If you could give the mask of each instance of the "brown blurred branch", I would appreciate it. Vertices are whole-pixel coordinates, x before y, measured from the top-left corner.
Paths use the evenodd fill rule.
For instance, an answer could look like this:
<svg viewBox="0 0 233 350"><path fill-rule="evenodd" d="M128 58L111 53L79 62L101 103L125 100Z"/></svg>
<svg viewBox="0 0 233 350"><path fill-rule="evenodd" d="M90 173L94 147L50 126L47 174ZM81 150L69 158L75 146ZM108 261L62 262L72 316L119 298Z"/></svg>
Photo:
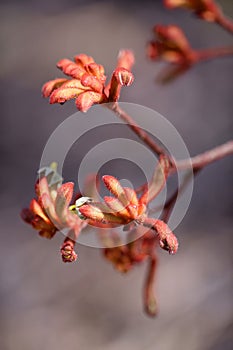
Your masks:
<svg viewBox="0 0 233 350"><path fill-rule="evenodd" d="M233 154L233 140L216 147L212 149L201 154L189 159L178 161L176 163L176 168L180 170L186 169L192 167L194 170L203 168L205 166L226 156ZM108 108L113 111L116 115L126 122L126 123L137 136L156 154L160 155L166 153L165 149L161 147L135 122L131 116L130 116L123 110L119 107L118 103L113 103L109 105L108 104ZM172 165L173 162L170 156L166 154L170 160ZM174 165L172 170L175 170Z"/></svg>
<svg viewBox="0 0 233 350"><path fill-rule="evenodd" d="M202 50L196 51L195 59L197 63L203 61L214 59L219 57L230 56L228 55L233 55L233 47L215 47L217 48L213 48Z"/></svg>
<svg viewBox="0 0 233 350"><path fill-rule="evenodd" d="M214 21L218 24L223 28L232 34L233 34L233 21L222 14L220 15L219 15L217 19Z"/></svg>
<svg viewBox="0 0 233 350"><path fill-rule="evenodd" d="M200 169L201 169L207 165L212 163L229 155L233 155L233 140L232 140L205 152L196 156L191 158L192 159L182 160L177 162L176 165L179 170L190 168L190 164L193 169L193 170Z"/></svg>
<svg viewBox="0 0 233 350"><path fill-rule="evenodd" d="M164 149L161 147L149 136L147 132L146 132L134 121L132 117L128 115L125 111L121 109L118 103L111 103L113 104L108 104L108 108L114 112L119 118L126 122L126 123L137 136L157 155L161 155L166 153Z"/></svg>

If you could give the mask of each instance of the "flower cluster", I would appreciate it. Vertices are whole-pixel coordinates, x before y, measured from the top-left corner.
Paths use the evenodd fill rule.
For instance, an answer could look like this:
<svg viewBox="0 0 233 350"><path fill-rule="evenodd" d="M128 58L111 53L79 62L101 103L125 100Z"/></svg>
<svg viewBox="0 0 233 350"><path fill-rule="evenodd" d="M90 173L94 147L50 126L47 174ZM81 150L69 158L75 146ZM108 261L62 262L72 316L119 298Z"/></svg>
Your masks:
<svg viewBox="0 0 233 350"><path fill-rule="evenodd" d="M153 29L156 38L150 42L147 46L147 55L152 61L162 60L170 64L161 73L157 79L161 82L168 82L176 78L180 75L187 71L193 64L197 63L200 58L198 52L191 47L185 35L181 29L177 26L173 25L164 26L160 25L156 25Z"/></svg>
<svg viewBox="0 0 233 350"><path fill-rule="evenodd" d="M160 154L160 159L149 184L144 185L137 192L131 188L123 187L115 177L108 175L103 176L103 181L112 196L106 196L101 203L96 194L96 176L89 176L83 193L89 197L81 197L82 194L73 196L74 184L70 182L62 184L62 178L58 175L55 164L39 170L39 177L35 187L36 197L31 200L29 208L23 209L21 213L23 220L30 224L41 236L51 239L58 231L62 231L66 236L60 250L63 262L73 262L78 258L74 248L79 234L89 225L94 226L100 239L104 246L103 253L106 259L112 263L117 270L124 273L129 271L133 266L147 260L149 269L144 288L144 304L146 312L153 317L157 312L157 307L153 289L153 285L157 262L155 250L157 245L171 254L176 254L178 247L177 238L164 221L148 217L148 205L158 195L165 185L172 164L171 159L155 147L155 153ZM116 108L122 86L128 86L132 84L134 78L131 71L134 60L132 52L128 50L122 50L119 54L116 68L113 73L109 82L107 84L103 66L96 63L92 57L82 54L75 57L74 62L67 59L60 60L57 65L70 79L58 78L45 83L42 89L43 97L50 97L50 104L57 103L62 104L71 99L75 99L76 106L81 112L86 112L93 104L111 102L112 111ZM176 50L181 56L185 50L185 42L177 37ZM122 244L116 229L119 225L123 227L127 244ZM138 126L134 123L133 130L146 140ZM163 42L164 48L169 41L169 37ZM162 52L162 46L160 46L160 55Z"/></svg>
<svg viewBox="0 0 233 350"><path fill-rule="evenodd" d="M207 21L212 22L217 20L221 14L221 11L218 5L212 0L164 0L164 3L167 8L172 9L180 7L189 9L193 11L198 17Z"/></svg>
<svg viewBox="0 0 233 350"><path fill-rule="evenodd" d="M62 179L58 174L53 163L51 166L40 169L39 174L39 178L36 183L35 187L36 197L31 200L29 208L22 209L21 215L22 219L38 231L40 236L50 239L54 236L57 231L63 231L67 236L64 247L62 245L62 257L65 262L71 262L76 260L76 255L73 250L74 246L74 242L82 229L88 224L82 221L78 216L73 214L74 213L68 209L73 196L74 183L70 182L62 184ZM70 254L67 256L67 248Z"/></svg>
<svg viewBox="0 0 233 350"><path fill-rule="evenodd" d="M109 102L114 102L119 99L121 87L131 85L133 81L133 75L130 71L134 61L134 57L131 51L127 50L121 50L118 57L117 67L113 73L110 83L106 85L106 78L103 66L96 63L92 57L83 54L75 55L74 62L68 59L61 59L56 66L64 72L68 76L72 79L59 78L49 81L42 86L42 93L44 97L50 97L50 104L58 103L62 104L71 99L75 99L76 106L80 111L85 112L94 104L97 104Z"/></svg>
<svg viewBox="0 0 233 350"><path fill-rule="evenodd" d="M182 65L189 65L192 63L194 56L194 51L190 46L188 41L184 34L180 28L174 25L163 26L161 25L156 25L153 30L156 37L156 40L150 42L148 46L147 52L149 57L154 60L161 59L171 63Z"/></svg>
<svg viewBox="0 0 233 350"><path fill-rule="evenodd" d="M111 252L108 250L115 244L106 245L105 255L112 261L118 261L117 266L120 266L121 257L126 256L130 266L135 262L140 262L147 256L149 256L153 245L149 245L150 240L146 234L142 240L136 243L139 231L143 227L147 227L149 232L154 232L153 236L158 238L160 247L172 254L176 253L178 247L178 243L176 238L165 222L155 219L148 218L147 214L149 202L153 200L163 188L167 177L170 164L165 156L161 156L159 163L156 168L150 183L144 190L139 199L134 190L127 187L122 187L120 183L115 177L107 175L103 176L103 182L113 196L104 196L104 202L96 202L93 194L93 198L78 196L76 201L72 201L74 184L70 182L62 184L62 178L58 174L54 165L39 170L39 178L36 183L35 189L36 197L32 199L29 207L22 210L21 215L23 219L39 232L41 236L51 239L57 231L61 231L67 235L64 243L61 248L62 257L65 262L76 260L76 255L74 252L74 243L80 233L88 224L100 228L113 228L119 226L124 226L131 236L134 243L125 248L119 247ZM122 266L122 270L130 269ZM92 188L89 193L94 193ZM119 242L118 246L122 246Z"/></svg>
<svg viewBox="0 0 233 350"><path fill-rule="evenodd" d="M102 203L87 197L80 198L76 201L75 210L79 217L87 221L91 225L98 227L99 236L105 248L103 251L105 258L112 263L117 270L123 273L130 271L132 267L146 260L148 263L148 272L145 280L144 289L144 308L147 314L153 317L156 315L158 310L153 286L157 266L156 247L159 244L161 248L167 251L171 254L176 254L178 247L178 242L176 237L165 222L157 219L148 218L148 205L158 194L163 188L166 182L170 167L170 163L166 156L161 156L159 162L149 183L146 187L143 186L142 194L138 197L136 193L133 189L126 187L122 187L120 183L115 177L108 175L103 176L103 182L113 196L105 196ZM115 227L122 226L129 243L123 244L119 236L115 231ZM105 231L100 229L105 227Z"/></svg>
<svg viewBox="0 0 233 350"><path fill-rule="evenodd" d="M105 258L111 262L118 271L125 273L132 269L133 266L142 262L147 259L152 255L155 254L155 250L157 243L157 238L152 230L145 230L141 225L132 229L129 235L132 239L132 241L124 245L116 234L112 237L112 246L108 242L108 246L104 250L104 254ZM135 237L139 237L136 240Z"/></svg>
<svg viewBox="0 0 233 350"><path fill-rule="evenodd" d="M103 225L107 225L111 227L116 227L122 225L128 225L131 229L136 227L138 224L148 228L156 233L158 237L160 247L172 254L176 253L178 248L178 242L175 236L166 223L160 220L148 218L147 213L147 208L148 204L162 189L166 181L168 165L169 163L165 157L161 157L159 164L156 169L154 179L159 180L156 187L154 184L154 180L138 199L136 193L133 189L126 187L122 187L119 181L113 176L106 175L102 178L105 185L113 196L104 196L104 202L94 202L90 201L82 205L77 207L77 212L83 218L89 219L89 224L96 226L99 224Z"/></svg>
<svg viewBox="0 0 233 350"><path fill-rule="evenodd" d="M161 25L156 25L153 30L156 38L147 45L147 56L152 60L162 60L167 62L170 64L159 75L157 80L163 83L169 82L185 72L195 64L199 62L223 56L232 55L233 50L232 47L221 47L204 50L194 50L190 45L183 31L177 25L169 25L165 26ZM181 7L190 9L200 18L208 22L214 22L232 34L233 32L233 22L225 16L218 5L212 0L164 0L164 4L168 9L172 9Z"/></svg>

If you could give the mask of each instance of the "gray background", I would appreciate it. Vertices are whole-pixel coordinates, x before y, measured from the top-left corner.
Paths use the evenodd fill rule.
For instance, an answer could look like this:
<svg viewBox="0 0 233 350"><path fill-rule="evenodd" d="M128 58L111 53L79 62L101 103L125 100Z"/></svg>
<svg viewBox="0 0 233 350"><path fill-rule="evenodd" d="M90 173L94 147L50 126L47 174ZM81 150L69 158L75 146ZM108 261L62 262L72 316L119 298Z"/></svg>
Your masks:
<svg viewBox="0 0 233 350"><path fill-rule="evenodd" d="M122 92L122 101L133 102L155 109L169 119L178 130L193 155L232 138L232 81L233 61L231 57L199 65L175 82L167 86L159 86L154 79L162 65L148 62L145 56L145 43L152 38L151 29L155 23L176 23L183 28L195 48L232 45L232 37L219 27L199 21L183 11L165 11L160 1L52 1L19 1L1 2L0 8L1 58L1 136L0 140L1 168L1 214L0 295L0 350L75 349L114 349L207 350L232 349L233 343L232 335L233 313L232 290L232 158L227 158L206 168L196 180L192 203L184 220L176 230L181 245L178 256L170 257L163 251L159 251L160 261L156 287L160 310L159 318L152 320L142 313L141 294L145 265L140 266L125 276L118 274L101 256L101 250L78 246L79 260L74 264L62 264L58 251L63 238L59 233L52 241L40 239L34 231L19 219L20 209L28 204L32 196L36 172L44 145L52 132L66 117L75 112L74 102L51 106L41 97L40 88L45 81L61 75L54 65L62 57L72 58L76 53L84 52L94 56L97 62L104 65L109 75L114 68L116 56L120 48L132 48L136 54L135 84ZM226 13L233 17L232 1L220 1ZM72 174L71 162L67 167L67 174Z"/></svg>

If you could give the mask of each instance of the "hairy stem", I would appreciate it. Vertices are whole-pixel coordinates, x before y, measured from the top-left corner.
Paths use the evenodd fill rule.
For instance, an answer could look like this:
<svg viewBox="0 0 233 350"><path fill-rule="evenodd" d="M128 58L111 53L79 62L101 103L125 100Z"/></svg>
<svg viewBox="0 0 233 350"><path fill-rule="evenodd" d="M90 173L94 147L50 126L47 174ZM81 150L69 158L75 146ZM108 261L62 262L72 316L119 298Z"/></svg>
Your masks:
<svg viewBox="0 0 233 350"><path fill-rule="evenodd" d="M190 168L190 164L193 169L194 170L201 169L207 165L211 164L212 163L229 155L233 155L233 140L232 140L205 152L189 159L183 160L176 162L176 165L177 169L182 170Z"/></svg>
<svg viewBox="0 0 233 350"><path fill-rule="evenodd" d="M178 196L179 195L183 192L188 184L192 177L192 175L195 176L198 174L201 169L197 169L195 170L187 173L181 186L177 188L173 194L171 196L166 202L162 209L163 209L162 211L161 220L162 220L167 223L173 210L175 204Z"/></svg>
<svg viewBox="0 0 233 350"><path fill-rule="evenodd" d="M226 56L233 55L233 47L216 47L218 48L213 48L197 51L195 53L195 61L198 62L210 60L215 58L222 57Z"/></svg>
<svg viewBox="0 0 233 350"><path fill-rule="evenodd" d="M226 30L232 34L233 34L233 21L230 19L226 17L222 14L220 14L216 20L217 25L218 24Z"/></svg>
<svg viewBox="0 0 233 350"><path fill-rule="evenodd" d="M195 175L203 168L208 165L229 155L233 155L233 142L232 140L205 152L189 159L182 160L174 162L168 154L167 156L169 159L171 164L170 175L176 171L188 169L192 169ZM117 102L111 104L108 108L113 111L116 115L126 122L126 123L137 136L157 155L166 154L165 150L161 147L142 129L135 122L132 117L120 108ZM178 194L178 189L165 205L162 215L162 219L167 223L172 210ZM207 57L211 53L206 51L205 54L202 52L203 59ZM145 184L140 187L137 192L141 192L145 188L146 184ZM185 181L184 187L186 187L187 181L188 183L189 175ZM231 48L232 52L233 54L233 48ZM213 56L213 51L211 51ZM220 52L217 53L220 55ZM221 54L223 54L223 50Z"/></svg>
<svg viewBox="0 0 233 350"><path fill-rule="evenodd" d="M119 107L118 103L113 103L109 105L108 104L108 108L113 111L116 115L124 121L126 122L126 123L137 136L157 155L161 155L166 153L164 149L157 144L148 134L148 133L143 130L133 119L131 116L130 116L124 111Z"/></svg>
<svg viewBox="0 0 233 350"><path fill-rule="evenodd" d="M178 170L182 170L190 168L190 166L194 169L192 170L201 169L207 165L225 157L226 156L233 154L233 141L231 140L223 144L201 154L194 157L176 162L176 167ZM126 123L137 136L157 155L165 154L170 159L171 163L173 163L170 156L166 154L166 151L161 147L135 122L131 116L130 116L124 111L119 107L118 103L112 103L108 108L113 111L116 115L126 122ZM175 167L172 168L175 170Z"/></svg>

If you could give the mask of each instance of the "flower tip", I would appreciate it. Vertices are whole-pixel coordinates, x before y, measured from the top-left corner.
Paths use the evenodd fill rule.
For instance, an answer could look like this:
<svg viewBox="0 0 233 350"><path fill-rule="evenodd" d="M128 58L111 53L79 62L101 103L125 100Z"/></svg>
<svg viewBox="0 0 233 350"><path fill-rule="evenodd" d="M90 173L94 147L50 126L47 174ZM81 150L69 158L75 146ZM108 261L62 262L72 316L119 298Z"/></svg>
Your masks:
<svg viewBox="0 0 233 350"><path fill-rule="evenodd" d="M113 193L113 194L118 192L118 190L116 189L120 188L120 184L118 180L114 177L110 175L105 175L101 177L103 178L102 179L105 185L110 192Z"/></svg>
<svg viewBox="0 0 233 350"><path fill-rule="evenodd" d="M115 75L117 79L119 84L123 86L129 86L133 83L134 79L134 77L132 73L128 70L124 68L119 68L115 71Z"/></svg>
<svg viewBox="0 0 233 350"><path fill-rule="evenodd" d="M74 241L73 241L67 238L61 247L60 251L63 262L67 263L68 262L70 263L76 261L77 259L77 255L75 251L74 250Z"/></svg>
<svg viewBox="0 0 233 350"><path fill-rule="evenodd" d="M103 220L104 215L99 208L96 207L89 204L85 204L78 208L79 213L81 213L82 217L85 219L91 219L96 221L100 221Z"/></svg>
<svg viewBox="0 0 233 350"><path fill-rule="evenodd" d="M104 175L103 174L102 179L105 184L105 181L107 181L113 178L113 176L109 175Z"/></svg>
<svg viewBox="0 0 233 350"><path fill-rule="evenodd" d="M60 59L57 63L57 65L56 63L57 68L61 69L62 68L66 65L68 65L71 61L69 59L63 58L64 59Z"/></svg>
<svg viewBox="0 0 233 350"><path fill-rule="evenodd" d="M52 92L63 85L67 80L68 79L63 78L59 78L47 82L43 85L41 90L42 94L42 96L46 98L50 96Z"/></svg>
<svg viewBox="0 0 233 350"><path fill-rule="evenodd" d="M102 180L107 188L108 188L109 184L110 183L114 181L117 181L116 178L110 175L103 175L102 178Z"/></svg>
<svg viewBox="0 0 233 350"><path fill-rule="evenodd" d="M159 243L161 248L169 252L170 255L175 255L177 253L179 244L178 245L178 241L174 234L170 234L170 235L163 239L161 239Z"/></svg>

